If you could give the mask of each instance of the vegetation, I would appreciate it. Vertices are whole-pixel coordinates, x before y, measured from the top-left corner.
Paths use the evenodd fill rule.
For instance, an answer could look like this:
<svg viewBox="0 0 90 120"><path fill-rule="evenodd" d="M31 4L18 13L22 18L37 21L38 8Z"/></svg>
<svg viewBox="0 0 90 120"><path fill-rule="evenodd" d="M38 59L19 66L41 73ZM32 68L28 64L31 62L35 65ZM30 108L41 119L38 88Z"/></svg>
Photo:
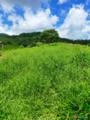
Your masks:
<svg viewBox="0 0 90 120"><path fill-rule="evenodd" d="M49 43L61 42L68 43L77 44L90 45L90 40L71 40L63 38L61 38L59 37L57 32L53 29L49 30L46 30L42 32L28 33L24 33L17 36L10 36L3 34L0 35L0 41L2 41L4 45L5 48L8 48L8 46L11 47L9 46L13 47L12 46L16 47L15 46L19 47L23 46L25 47L29 46L32 47L37 45L37 43L44 43L42 44Z"/></svg>
<svg viewBox="0 0 90 120"><path fill-rule="evenodd" d="M37 43L38 45L37 47L29 48L21 48L4 51L2 52L2 56L0 56L0 120L90 120L90 48L87 46L76 45L63 43L55 43L47 45L41 45L41 43ZM24 35L23 39L26 38L24 33Z"/></svg>
<svg viewBox="0 0 90 120"><path fill-rule="evenodd" d="M53 30L45 30L45 31L41 33L40 38L41 42L46 43L51 43L58 42L59 41L59 37L57 32L56 31L52 29Z"/></svg>

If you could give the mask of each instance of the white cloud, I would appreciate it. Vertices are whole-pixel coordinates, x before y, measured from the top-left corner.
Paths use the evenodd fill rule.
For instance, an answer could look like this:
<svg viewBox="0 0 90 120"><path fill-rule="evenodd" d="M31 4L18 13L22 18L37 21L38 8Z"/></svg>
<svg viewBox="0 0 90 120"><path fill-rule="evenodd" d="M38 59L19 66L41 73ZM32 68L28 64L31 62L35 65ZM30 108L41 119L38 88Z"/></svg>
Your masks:
<svg viewBox="0 0 90 120"><path fill-rule="evenodd" d="M62 4L66 3L68 0L59 0L59 3Z"/></svg>
<svg viewBox="0 0 90 120"><path fill-rule="evenodd" d="M36 9L34 8L40 7L40 6L43 2L44 6L46 4L47 6L47 3L51 0L44 0L46 1L42 0L0 0L0 8L1 8L6 12L7 12L11 11L14 6L17 5L18 5L24 8L31 8Z"/></svg>
<svg viewBox="0 0 90 120"><path fill-rule="evenodd" d="M12 34L19 34L23 32L30 32L41 31L45 29L56 28L57 23L59 20L58 16L52 14L50 10L51 9L41 9L39 6L39 9L37 9L36 13L32 11L32 6L36 6L38 7L41 3L42 2L48 3L49 0L44 1L42 0L19 0L21 1L17 0L0 0L0 4L1 6L0 8L4 10L4 14L0 15L0 33L6 33L11 35ZM64 23L57 28L58 31L60 36L63 37L73 39L90 39L90 20L89 20L86 18L90 15L89 14L84 8L82 5L78 5L80 6L73 6L69 11L64 21ZM24 13L23 17L16 14L13 7L16 3L17 4L23 7L24 5ZM8 15L7 20L8 20L12 22L12 26L10 26L6 23L3 23L3 15L7 13L8 11ZM68 0L59 0L62 4ZM63 14L64 12L61 14L64 16Z"/></svg>
<svg viewBox="0 0 90 120"><path fill-rule="evenodd" d="M44 0L46 1L40 0L0 0L0 9L4 11L4 15L3 13L1 18L0 16L0 33L15 34L19 34L23 32L30 32L41 31L45 29L53 28L57 22L58 21L58 17L56 15L52 15L51 11L48 8L44 10L45 9L41 9L40 5L43 3L45 5L47 5L49 1L50 0ZM24 14L23 16L19 16L19 15L15 13L14 6L15 6L18 5L24 9ZM6 23L3 23L3 17L6 13L8 15L7 20L11 22L12 22L12 26L10 26ZM36 12L33 12L32 8L36 8Z"/></svg>
<svg viewBox="0 0 90 120"><path fill-rule="evenodd" d="M70 10L65 19L64 22L58 29L59 34L61 37L73 39L90 39L90 20L87 20L87 18L89 14L87 11L85 11L83 6L81 5L77 6L73 6Z"/></svg>
<svg viewBox="0 0 90 120"><path fill-rule="evenodd" d="M0 33L7 33L8 35L7 28L8 30L8 26L6 25L4 25L0 23Z"/></svg>
<svg viewBox="0 0 90 120"><path fill-rule="evenodd" d="M37 11L37 13L33 13L30 9L27 9L24 14L24 17L19 16L12 12L13 13L8 16L8 20L12 22L14 24L10 27L9 28L2 24L2 23L1 21L2 26L1 24L1 28L0 32L2 33L2 32L10 34L19 34L23 32L30 32L41 31L45 29L53 28L56 23L57 23L58 19L59 18L55 15L52 15L50 9L42 10L42 9Z"/></svg>

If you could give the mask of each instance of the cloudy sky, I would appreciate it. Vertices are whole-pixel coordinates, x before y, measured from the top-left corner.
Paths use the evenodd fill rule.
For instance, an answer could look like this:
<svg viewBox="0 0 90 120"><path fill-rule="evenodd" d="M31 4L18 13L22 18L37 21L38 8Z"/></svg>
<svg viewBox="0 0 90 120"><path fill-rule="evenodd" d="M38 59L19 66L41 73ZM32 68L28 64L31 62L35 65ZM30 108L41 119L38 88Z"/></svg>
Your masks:
<svg viewBox="0 0 90 120"><path fill-rule="evenodd" d="M61 37L73 39L90 39L90 0L0 0L0 33L4 33L12 35L13 34L19 34L25 32L29 32L42 31L46 29L50 29L55 28L58 32L60 36Z"/></svg>

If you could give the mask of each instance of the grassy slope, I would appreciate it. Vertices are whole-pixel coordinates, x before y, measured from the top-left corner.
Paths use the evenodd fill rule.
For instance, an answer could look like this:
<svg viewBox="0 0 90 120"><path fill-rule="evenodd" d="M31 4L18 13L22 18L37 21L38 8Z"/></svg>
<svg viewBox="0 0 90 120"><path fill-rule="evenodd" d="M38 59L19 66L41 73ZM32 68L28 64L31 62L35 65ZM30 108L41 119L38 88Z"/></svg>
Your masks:
<svg viewBox="0 0 90 120"><path fill-rule="evenodd" d="M72 120L78 116L80 120L88 120L90 116L90 48L86 46L73 45L69 44L65 44L61 43L61 44L54 45L40 46L42 47L29 48L13 50L7 51L2 53L2 56L0 56L0 120L69 120L67 119Z"/></svg>

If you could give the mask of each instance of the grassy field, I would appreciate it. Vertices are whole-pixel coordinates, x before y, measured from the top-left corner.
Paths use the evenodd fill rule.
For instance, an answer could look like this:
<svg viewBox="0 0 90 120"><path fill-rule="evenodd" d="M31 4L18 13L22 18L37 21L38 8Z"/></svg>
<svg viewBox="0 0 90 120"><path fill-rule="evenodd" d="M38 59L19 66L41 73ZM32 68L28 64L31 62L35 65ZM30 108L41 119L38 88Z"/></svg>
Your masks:
<svg viewBox="0 0 90 120"><path fill-rule="evenodd" d="M17 49L7 50L1 53L0 60L0 120L90 120L90 47L86 46L67 44L62 43L58 44L44 45L38 47L28 48L23 48Z"/></svg>

